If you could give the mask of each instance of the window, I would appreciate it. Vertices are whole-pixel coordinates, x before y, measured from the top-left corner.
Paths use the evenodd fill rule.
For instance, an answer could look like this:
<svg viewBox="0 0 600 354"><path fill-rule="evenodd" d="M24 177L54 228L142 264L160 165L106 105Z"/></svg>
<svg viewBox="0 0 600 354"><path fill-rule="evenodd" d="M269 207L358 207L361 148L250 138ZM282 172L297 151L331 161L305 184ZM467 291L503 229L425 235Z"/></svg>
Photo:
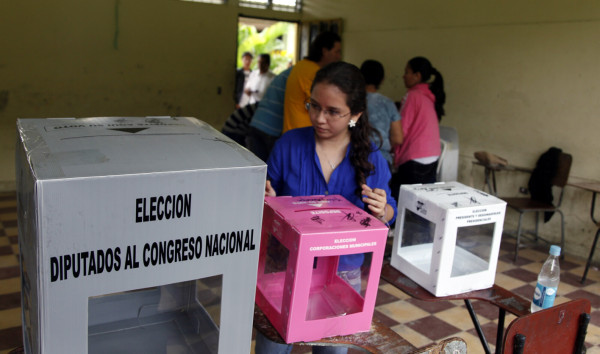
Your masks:
<svg viewBox="0 0 600 354"><path fill-rule="evenodd" d="M225 4L226 0L181 0L184 1L199 2L203 3L218 4Z"/></svg>
<svg viewBox="0 0 600 354"><path fill-rule="evenodd" d="M301 0L239 0L239 5L245 7L249 7L265 9L270 9L279 11L294 12L300 12L301 8Z"/></svg>
<svg viewBox="0 0 600 354"><path fill-rule="evenodd" d="M263 9L267 9L279 11L292 12L301 12L301 0L239 0L238 2L239 6ZM181 0L183 1L198 2L202 3L217 4L225 4L228 0Z"/></svg>

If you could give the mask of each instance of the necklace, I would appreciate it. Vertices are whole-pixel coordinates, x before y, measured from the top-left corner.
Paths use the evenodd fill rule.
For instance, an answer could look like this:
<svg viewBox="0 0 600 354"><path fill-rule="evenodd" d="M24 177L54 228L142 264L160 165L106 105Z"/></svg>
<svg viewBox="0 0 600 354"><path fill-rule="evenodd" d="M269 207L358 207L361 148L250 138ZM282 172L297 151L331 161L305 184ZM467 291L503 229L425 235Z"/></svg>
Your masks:
<svg viewBox="0 0 600 354"><path fill-rule="evenodd" d="M336 163L337 164L332 163L328 156L326 155L324 151L321 151L321 153L327 162L329 166L330 166L332 171L335 170L335 169L338 164Z"/></svg>
<svg viewBox="0 0 600 354"><path fill-rule="evenodd" d="M325 152L322 148L318 147L318 149L320 152L320 156L324 157L330 167L332 171L335 170L336 166L340 163L332 163L331 161Z"/></svg>
<svg viewBox="0 0 600 354"><path fill-rule="evenodd" d="M332 170L334 170L336 166L335 164L331 163L331 162L326 156L327 161L330 166Z"/></svg>

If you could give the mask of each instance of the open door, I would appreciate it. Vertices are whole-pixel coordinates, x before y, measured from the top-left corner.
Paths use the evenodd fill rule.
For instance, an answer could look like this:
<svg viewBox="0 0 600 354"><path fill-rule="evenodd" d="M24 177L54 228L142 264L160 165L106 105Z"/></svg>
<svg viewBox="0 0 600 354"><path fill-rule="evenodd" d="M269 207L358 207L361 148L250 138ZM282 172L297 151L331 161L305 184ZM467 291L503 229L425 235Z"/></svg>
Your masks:
<svg viewBox="0 0 600 354"><path fill-rule="evenodd" d="M325 31L330 31L342 36L342 19L330 19L326 20L320 20L304 21L300 23L301 29L299 35L299 55L298 60L308 55L309 46L311 42L315 39L318 34Z"/></svg>
<svg viewBox="0 0 600 354"><path fill-rule="evenodd" d="M329 19L305 21L299 23L241 16L238 19L238 32L237 67L242 67L241 57L244 52L250 51L255 57L263 52L271 55L271 70L277 74L304 57L308 55L309 46L319 33L329 30L342 36L342 19ZM256 69L256 62L252 63L252 69Z"/></svg>
<svg viewBox="0 0 600 354"><path fill-rule="evenodd" d="M291 65L295 64L297 57L298 24L294 22L281 21L275 20L240 16L238 19L238 34L237 67L242 67L242 53L247 52L252 53L255 59L250 67L254 70L257 66L257 62L256 58L261 54L269 54L271 58L270 70L277 75Z"/></svg>

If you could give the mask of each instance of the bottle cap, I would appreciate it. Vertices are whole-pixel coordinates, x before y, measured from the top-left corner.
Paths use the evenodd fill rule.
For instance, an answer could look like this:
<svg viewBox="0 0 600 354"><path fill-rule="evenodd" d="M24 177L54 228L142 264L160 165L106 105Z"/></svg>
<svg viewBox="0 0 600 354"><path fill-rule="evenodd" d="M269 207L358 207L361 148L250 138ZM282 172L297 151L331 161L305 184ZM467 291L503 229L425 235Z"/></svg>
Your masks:
<svg viewBox="0 0 600 354"><path fill-rule="evenodd" d="M556 245L552 245L549 252L550 254L555 256L559 256L561 252L561 248L560 247Z"/></svg>

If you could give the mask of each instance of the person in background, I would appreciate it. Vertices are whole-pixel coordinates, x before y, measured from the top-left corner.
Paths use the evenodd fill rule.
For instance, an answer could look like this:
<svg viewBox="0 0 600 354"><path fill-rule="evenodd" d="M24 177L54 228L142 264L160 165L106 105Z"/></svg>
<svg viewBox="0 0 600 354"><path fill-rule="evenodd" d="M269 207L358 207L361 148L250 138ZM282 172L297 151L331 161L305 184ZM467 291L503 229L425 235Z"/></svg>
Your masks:
<svg viewBox="0 0 600 354"><path fill-rule="evenodd" d="M251 72L251 64L253 59L253 55L249 52L244 52L242 55L242 61L243 67L237 70L235 79L234 100L236 107L236 109L240 107L239 105L244 89L247 80Z"/></svg>
<svg viewBox="0 0 600 354"><path fill-rule="evenodd" d="M381 152L391 168L393 164L391 152L392 144L401 144L403 140L402 129L399 112L392 100L385 96L377 92L384 78L384 68L382 64L375 60L366 60L362 64L360 69L365 79L367 95L367 108L370 124L380 133L381 138L375 133L371 137L375 144L380 147Z"/></svg>
<svg viewBox="0 0 600 354"><path fill-rule="evenodd" d="M365 84L362 74L356 66L343 62L337 62L326 66L317 72L312 85L311 95L305 106L310 118L311 126L291 130L283 134L276 144L267 162L268 168L265 196L301 196L339 194L360 208L386 223L393 221L397 212L396 201L390 195L389 182L391 175L387 163L370 139L371 127L368 117ZM340 255L338 269L338 275L356 289L360 286L360 268L364 260L364 254ZM292 345L274 343L259 333L256 340L255 352L259 354L268 353L290 353ZM345 353L348 348L340 347L313 347L313 353Z"/></svg>
<svg viewBox="0 0 600 354"><path fill-rule="evenodd" d="M243 107L236 109L228 118L222 127L221 132L239 144L246 147L246 140L249 133L251 120L258 105L258 103L253 104L249 104Z"/></svg>
<svg viewBox="0 0 600 354"><path fill-rule="evenodd" d="M304 107L306 102L310 96L310 91L313 80L317 71L321 68L332 62L336 62L341 60L341 38L335 33L326 31L319 34L310 45L309 50L308 57L297 63L293 68L288 78L285 95L283 132L296 128L311 126L310 118Z"/></svg>
<svg viewBox="0 0 600 354"><path fill-rule="evenodd" d="M393 146L395 171L392 180L392 192L397 193L401 184L432 183L436 182L436 169L441 150L439 128L439 121L444 114L445 93L442 75L432 65L429 60L423 57L415 57L408 61L403 78L408 91L402 100L400 110L402 130L404 138L402 144ZM434 81L428 83L433 75Z"/></svg>
<svg viewBox="0 0 600 354"><path fill-rule="evenodd" d="M245 85L244 91L240 103L240 107L243 107L248 104L253 104L259 102L262 98L267 88L275 76L275 74L270 71L270 54L260 54L258 61L258 68L251 73Z"/></svg>
<svg viewBox="0 0 600 354"><path fill-rule="evenodd" d="M289 67L274 78L268 87L258 107L251 120L250 125L246 139L246 144L247 148L263 161L266 161L276 141L282 133L284 104L286 82L293 67Z"/></svg>

